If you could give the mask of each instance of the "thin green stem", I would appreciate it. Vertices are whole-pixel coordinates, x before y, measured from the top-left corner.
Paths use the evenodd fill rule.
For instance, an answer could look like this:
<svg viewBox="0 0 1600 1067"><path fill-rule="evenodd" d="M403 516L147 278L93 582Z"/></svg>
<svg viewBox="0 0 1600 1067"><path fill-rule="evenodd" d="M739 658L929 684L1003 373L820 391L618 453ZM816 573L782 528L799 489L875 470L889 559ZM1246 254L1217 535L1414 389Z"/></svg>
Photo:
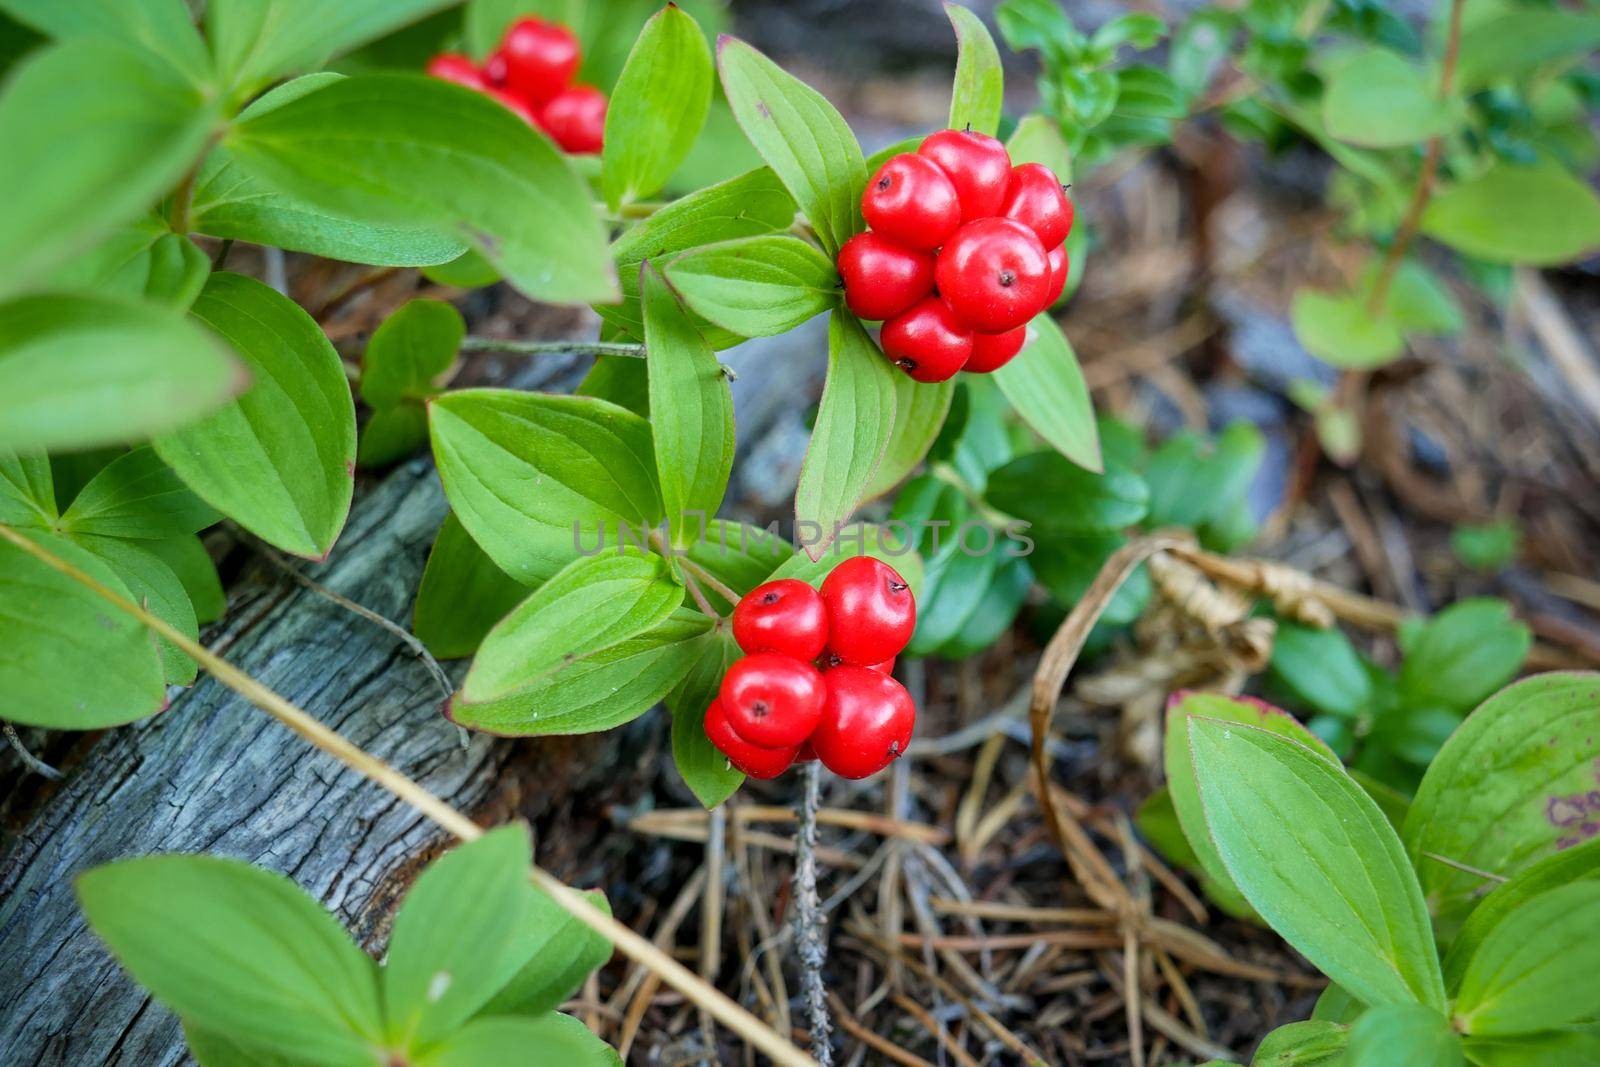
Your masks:
<svg viewBox="0 0 1600 1067"><path fill-rule="evenodd" d="M741 598L739 594L719 579L706 568L685 556L679 555L678 559L683 567L692 573L731 604L737 605Z"/></svg>

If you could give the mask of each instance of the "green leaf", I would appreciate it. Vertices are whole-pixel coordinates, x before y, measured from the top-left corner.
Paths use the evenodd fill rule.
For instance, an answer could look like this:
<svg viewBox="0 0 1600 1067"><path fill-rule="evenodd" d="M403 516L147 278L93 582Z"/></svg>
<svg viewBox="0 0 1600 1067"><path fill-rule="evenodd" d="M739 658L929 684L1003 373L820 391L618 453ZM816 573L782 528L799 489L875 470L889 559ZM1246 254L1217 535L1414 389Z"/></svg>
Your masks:
<svg viewBox="0 0 1600 1067"><path fill-rule="evenodd" d="M718 693L721 681L727 669L744 654L729 633L713 630L697 640L701 650L694 666L665 699L672 718L672 752L675 765L684 782L708 810L716 807L735 793L746 778L710 741L705 732L704 719L707 708Z"/></svg>
<svg viewBox="0 0 1600 1067"><path fill-rule="evenodd" d="M57 290L81 291L159 304L180 312L187 311L203 286L212 266L209 257L187 237L172 232L162 218L154 216L114 231L100 243L51 271L44 287Z"/></svg>
<svg viewBox="0 0 1600 1067"><path fill-rule="evenodd" d="M1600 20L1594 13L1519 5L1505 9L1503 14L1477 22L1462 33L1459 49L1458 67L1460 82L1468 90L1487 86L1498 80L1523 77L1549 65L1578 58L1600 46Z"/></svg>
<svg viewBox="0 0 1600 1067"><path fill-rule="evenodd" d="M1023 559L1001 557L994 569L991 578L979 597L959 618L959 623L936 650L936 654L947 659L958 660L975 655L995 644L1014 622L1033 586L1034 576L1028 564Z"/></svg>
<svg viewBox="0 0 1600 1067"><path fill-rule="evenodd" d="M1330 1022L1310 1020L1283 1025L1268 1033L1256 1050L1251 1060L1251 1067L1334 1067L1341 1062L1348 1039L1348 1027Z"/></svg>
<svg viewBox="0 0 1600 1067"><path fill-rule="evenodd" d="M1130 44L1140 50L1152 48L1166 33L1165 23L1157 16L1146 12L1136 12L1117 16L1104 24L1095 32L1090 41L1091 48L1110 57L1122 44Z"/></svg>
<svg viewBox="0 0 1600 1067"><path fill-rule="evenodd" d="M388 1038L403 1047L415 1047L443 1040L480 1010L528 961L527 939L516 936L527 923L530 898L531 842L526 824L514 824L491 831L478 840L458 846L428 866L410 889L395 920L381 977Z"/></svg>
<svg viewBox="0 0 1600 1067"><path fill-rule="evenodd" d="M839 309L830 316L828 369L825 386L796 490L795 509L799 546L814 560L819 560L839 530L861 503L889 446L894 424L882 416L895 405L894 373L856 317Z"/></svg>
<svg viewBox="0 0 1600 1067"><path fill-rule="evenodd" d="M992 376L1021 418L1038 434L1065 457L1086 470L1100 471L1102 464L1092 404L1086 384L1070 343L1048 314L1041 314L1030 323L1030 337L1019 354Z"/></svg>
<svg viewBox="0 0 1600 1067"><path fill-rule="evenodd" d="M194 495L151 448L143 447L127 452L111 462L80 491L62 518L60 526L63 532L104 535L123 538L160 539L195 533L218 521L218 512Z"/></svg>
<svg viewBox="0 0 1600 1067"><path fill-rule="evenodd" d="M374 966L323 908L285 877L236 861L203 856L164 855L125 860L92 869L76 879L78 897L91 927L136 979L164 1003L196 1025L315 1064L348 1067L371 1062L372 1049L381 1039L381 1007Z"/></svg>
<svg viewBox="0 0 1600 1067"><path fill-rule="evenodd" d="M657 485L650 424L633 413L595 398L542 395L505 390L456 390L435 399L429 406L433 450L448 499L464 528L502 570L525 585L537 585L583 554L606 542L608 528L613 540L627 535L645 540L641 527L653 527L665 515Z"/></svg>
<svg viewBox="0 0 1600 1067"><path fill-rule="evenodd" d="M50 461L43 452L21 452L0 446L0 522L11 526L53 528L58 513Z"/></svg>
<svg viewBox="0 0 1600 1067"><path fill-rule="evenodd" d="M387 34L450 5L453 0L343 0L333 7L319 0L209 0L205 9L207 35L221 76L238 95L246 95L267 83L286 75L320 67L330 58Z"/></svg>
<svg viewBox="0 0 1600 1067"><path fill-rule="evenodd" d="M1226 870L1255 909L1279 934L1330 978L1367 1003L1387 1004L1415 1002L1443 1011L1445 995L1426 907L1403 847L1377 805L1326 754L1262 728L1191 715L1187 733L1206 823Z"/></svg>
<svg viewBox="0 0 1600 1067"><path fill-rule="evenodd" d="M660 555L635 553L614 555L607 553L573 561L543 584L490 631L480 647L462 688L461 699L469 704L496 701L535 686L567 666L578 663L658 626L682 604L685 588L671 580L668 564Z"/></svg>
<svg viewBox="0 0 1600 1067"><path fill-rule="evenodd" d="M474 541L453 512L447 515L431 550L420 582L413 614L413 632L435 656L444 660L472 656L491 629L527 596L528 589L501 570Z"/></svg>
<svg viewBox="0 0 1600 1067"><path fill-rule="evenodd" d="M178 577L160 556L148 550L148 543L90 534L71 535L73 542L106 563L126 585L134 601L193 640L198 638L198 623L193 605ZM170 684L190 685L197 677L197 663L164 636L156 635L162 662L165 681Z"/></svg>
<svg viewBox="0 0 1600 1067"><path fill-rule="evenodd" d="M74 449L133 440L188 422L221 405L244 385L239 366L213 338L192 323L154 306L86 295L38 295L0 303L0 447Z"/></svg>
<svg viewBox="0 0 1600 1067"><path fill-rule="evenodd" d="M1404 338L1394 322L1368 313L1365 297L1358 293L1331 293L1301 288L1294 296L1291 317L1295 335L1308 352L1334 366L1346 369L1369 369L1388 363L1400 355L1404 346Z"/></svg>
<svg viewBox="0 0 1600 1067"><path fill-rule="evenodd" d="M1549 266L1575 261L1600 247L1600 198L1589 185L1551 161L1528 166L1500 163L1474 178L1444 188L1434 194L1421 218L1421 231L1466 255L1489 262Z"/></svg>
<svg viewBox="0 0 1600 1067"><path fill-rule="evenodd" d="M1504 915L1473 952L1466 965L1453 1010L1464 1033L1486 1035L1526 1034L1588 1019L1600 1011L1600 985L1592 980L1600 970L1600 882L1587 880L1556 888L1528 899Z"/></svg>
<svg viewBox="0 0 1600 1067"><path fill-rule="evenodd" d="M445 372L455 360L465 334L465 324L459 312L451 305L439 300L417 299L406 303L386 319L372 335L363 358L360 391L363 400L375 408L391 407L407 399L423 399L434 391L433 380Z"/></svg>
<svg viewBox="0 0 1600 1067"><path fill-rule="evenodd" d="M957 130L968 128L993 136L998 130L1003 105L1004 77L997 48L984 23L967 8L947 1L944 7L957 36L958 52L948 127Z"/></svg>
<svg viewBox="0 0 1600 1067"><path fill-rule="evenodd" d="M1408 642L1399 677L1401 699L1414 706L1439 706L1464 710L1477 705L1515 676L1531 647L1532 635L1527 626L1514 618L1507 602L1491 598L1472 598L1456 602L1423 625Z"/></svg>
<svg viewBox="0 0 1600 1067"><path fill-rule="evenodd" d="M292 1058L273 1049L241 1042L235 1037L199 1027L187 1020L182 1020L183 1032L190 1053L200 1067L309 1067L306 1060Z"/></svg>
<svg viewBox="0 0 1600 1067"><path fill-rule="evenodd" d="M98 729L130 722L160 710L164 704L163 668L154 640L141 624L84 586L6 541L0 544L0 649L0 698L6 720L56 729ZM121 596L134 600L130 589L105 562L64 538L48 533L24 530L19 532Z"/></svg>
<svg viewBox="0 0 1600 1067"><path fill-rule="evenodd" d="M155 200L177 182L198 157L219 116L214 102L157 56L103 39L83 38L46 49L23 60L9 75L0 99L0 143L6 146L7 166L0 173L0 200L7 208L0 216L0 294L33 284L39 276L145 212Z"/></svg>
<svg viewBox="0 0 1600 1067"><path fill-rule="evenodd" d="M718 40L718 58L725 92L733 112L752 144L782 182L806 216L825 251L832 257L849 237L863 229L859 198L867 178L862 152L847 124L827 100L740 39L724 36Z"/></svg>
<svg viewBox="0 0 1600 1067"><path fill-rule="evenodd" d="M379 224L436 228L465 240L529 298L552 303L585 303L617 299L616 277L604 245L604 234L582 182L551 143L493 100L464 87L418 75L370 74L344 78L235 125L223 142L238 163L270 186L338 215Z"/></svg>
<svg viewBox="0 0 1600 1067"><path fill-rule="evenodd" d="M1128 542L1123 534L1058 535L1051 531L1044 531L1044 537L1027 559L1039 582L1059 604L1069 609L1084 596L1111 554ZM1108 627L1126 626L1141 616L1152 595L1152 587L1147 568L1140 566L1118 589L1099 616L1099 622Z"/></svg>
<svg viewBox="0 0 1600 1067"><path fill-rule="evenodd" d="M649 19L634 44L607 107L601 169L601 189L612 209L658 191L682 163L705 123L711 99L713 68L709 47L695 19L671 3Z"/></svg>
<svg viewBox="0 0 1600 1067"><path fill-rule="evenodd" d="M1192 433L1175 433L1152 454L1143 473L1150 492L1149 522L1152 527L1178 525L1198 528L1220 518L1231 505L1243 501L1265 455L1266 443L1261 431L1251 423L1240 419L1229 424L1209 443Z"/></svg>
<svg viewBox="0 0 1600 1067"><path fill-rule="evenodd" d="M1600 1067L1600 1033L1592 1028L1585 1030L1566 1030L1510 1037L1468 1037L1464 1043L1468 1060L1479 1067L1551 1067L1558 1064L1562 1067Z"/></svg>
<svg viewBox="0 0 1600 1067"><path fill-rule="evenodd" d="M1395 147L1415 145L1448 131L1456 118L1421 71L1396 52L1374 47L1353 51L1342 58L1327 76L1322 102L1323 121L1329 135L1351 143L1371 147Z"/></svg>
<svg viewBox="0 0 1600 1067"><path fill-rule="evenodd" d="M373 412L360 431L357 454L357 466L364 470L377 469L407 458L428 442L428 426L426 408L418 401L405 401L398 405Z"/></svg>
<svg viewBox="0 0 1600 1067"><path fill-rule="evenodd" d="M1363 1014L1351 1027L1345 1060L1340 1061L1350 1067L1389 1067L1394 1064L1404 1064L1408 1067L1465 1067L1461 1042L1440 1010L1420 1004L1388 1004L1374 1007Z"/></svg>
<svg viewBox="0 0 1600 1067"><path fill-rule="evenodd" d="M711 622L698 612L682 609L653 629L563 668L540 683L500 700L479 704L453 700L448 713L451 720L462 726L507 736L585 733L609 729L636 718L662 699L687 673L695 663L700 646L693 640L708 631Z"/></svg>
<svg viewBox="0 0 1600 1067"><path fill-rule="evenodd" d="M1193 100L1203 93L1231 50L1238 21L1237 12L1221 9L1203 9L1186 17L1174 33L1169 58L1169 72L1174 82L1187 99Z"/></svg>
<svg viewBox="0 0 1600 1067"><path fill-rule="evenodd" d="M1354 998L1340 986L1330 983L1319 996L1312 1013L1311 1020L1348 1024L1354 1022L1366 1010L1366 1006Z"/></svg>
<svg viewBox="0 0 1600 1067"><path fill-rule="evenodd" d="M1144 480L1131 471L1113 466L1100 473L1093 473L1054 453L1038 452L1020 456L990 474L985 499L1000 511L1023 519L1054 537L1115 532L1140 522L1148 512L1149 492Z"/></svg>
<svg viewBox="0 0 1600 1067"><path fill-rule="evenodd" d="M924 575L923 562L915 547L890 528L866 523L854 523L844 527L826 550L814 559L807 552L797 552L768 576L767 580L794 578L818 587L836 565L856 555L868 555L878 559L895 569L910 586L915 597L922 596Z"/></svg>
<svg viewBox="0 0 1600 1067"><path fill-rule="evenodd" d="M145 50L199 86L209 79L212 64L184 0L119 0L113 3L52 0L0 0L0 10L46 35L63 41L85 39L130 46Z"/></svg>
<svg viewBox="0 0 1600 1067"><path fill-rule="evenodd" d="M565 1067L621 1067L622 1059L577 1019L557 1013L549 1013L537 1018L484 1018L471 1023L424 1054L418 1061L418 1067L542 1067L557 1063Z"/></svg>
<svg viewBox="0 0 1600 1067"><path fill-rule="evenodd" d="M206 624L219 620L226 612L227 601L215 565L201 540L197 536L189 535L141 543L140 547L161 558L174 571L192 604L198 623Z"/></svg>
<svg viewBox="0 0 1600 1067"><path fill-rule="evenodd" d="M1072 182L1072 157L1070 147L1062 136L1059 124L1043 114L1026 115L1018 122L1006 145L1014 166L1033 161L1050 168L1062 182Z"/></svg>
<svg viewBox="0 0 1600 1067"><path fill-rule="evenodd" d="M1521 548L1522 535L1520 526L1512 519L1502 519L1487 523L1458 525L1452 529L1450 539L1451 549L1458 559L1472 569L1490 573L1498 572L1515 560Z"/></svg>
<svg viewBox="0 0 1600 1067"><path fill-rule="evenodd" d="M665 206L623 234L610 248L622 283L623 301L620 305L599 305L595 309L605 322L635 339L643 340L643 319L639 304L638 284L640 267L646 258L662 262L679 252L704 245L789 229L795 217L795 203L769 168L761 168L704 189ZM715 349L723 349L743 341L742 336L708 325L702 331Z"/></svg>
<svg viewBox="0 0 1600 1067"><path fill-rule="evenodd" d="M1056 0L1006 0L995 9L996 20L1004 38L1013 51L1040 50L1053 62L1059 64L1076 63L1080 50L1088 44Z"/></svg>
<svg viewBox="0 0 1600 1067"><path fill-rule="evenodd" d="M888 447L865 492L865 499L871 499L886 494L915 470L927 454L944 425L955 394L955 379L933 384L919 383L905 375L894 375L893 379L895 417Z"/></svg>
<svg viewBox="0 0 1600 1067"><path fill-rule="evenodd" d="M480 1016L534 1015L553 1010L570 997L588 974L608 961L614 951L610 942L563 908L546 891L525 882L528 916L519 937L527 951L527 963L484 1007ZM588 891L581 895L608 916L612 909L603 892Z"/></svg>
<svg viewBox="0 0 1600 1067"><path fill-rule="evenodd" d="M782 333L839 304L839 278L832 261L812 245L793 236L761 235L703 246L681 254L666 264L665 275L690 309L712 323L742 337L764 337Z"/></svg>
<svg viewBox="0 0 1600 1067"><path fill-rule="evenodd" d="M655 468L673 545L682 546L691 538L690 513L698 513L702 523L722 506L732 468L736 444L732 390L713 352L655 268L647 261L641 269L641 295L648 355L647 369Z"/></svg>
<svg viewBox="0 0 1600 1067"><path fill-rule="evenodd" d="M1374 697L1371 675L1349 640L1338 628L1316 629L1285 620L1279 620L1271 654L1270 669L1273 681L1293 695L1296 704L1352 721L1369 709Z"/></svg>
<svg viewBox="0 0 1600 1067"><path fill-rule="evenodd" d="M267 542L308 559L326 557L344 525L353 495L356 440L354 407L340 357L315 321L295 303L260 282L238 274L213 273L192 314L230 344L247 365L254 382L243 395L214 414L154 440L156 451L200 497Z"/></svg>
<svg viewBox="0 0 1600 1067"><path fill-rule="evenodd" d="M1381 314L1403 332L1439 335L1452 335L1460 333L1464 327L1464 318L1458 303L1450 292L1430 270L1414 259L1406 259L1400 263L1391 281ZM1382 268L1380 260L1374 259L1365 270L1357 287L1365 306L1366 298L1370 295Z"/></svg>

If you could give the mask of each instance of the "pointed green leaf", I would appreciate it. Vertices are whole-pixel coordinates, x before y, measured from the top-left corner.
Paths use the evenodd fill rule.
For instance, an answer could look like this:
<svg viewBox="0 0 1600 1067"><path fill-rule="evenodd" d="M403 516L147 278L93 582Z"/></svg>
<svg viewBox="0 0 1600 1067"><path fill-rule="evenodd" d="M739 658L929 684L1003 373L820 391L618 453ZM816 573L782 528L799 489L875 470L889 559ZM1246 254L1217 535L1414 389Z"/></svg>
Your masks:
<svg viewBox="0 0 1600 1067"><path fill-rule="evenodd" d="M812 245L793 236L763 235L703 246L681 254L666 264L665 275L690 309L717 326L744 337L764 337L782 333L839 304L840 281L833 263Z"/></svg>
<svg viewBox="0 0 1600 1067"><path fill-rule="evenodd" d="M193 855L162 855L125 860L92 869L77 878L77 894L90 925L135 978L165 1004L196 1025L315 1064L340 1067L372 1062L373 1049L381 1039L381 1007L374 966L327 911L287 879L240 861Z"/></svg>
<svg viewBox="0 0 1600 1067"><path fill-rule="evenodd" d="M1072 462L1089 471L1101 471L1102 465L1094 412L1088 389L1071 344L1048 314L1040 314L1029 325L1030 337L1019 354L992 376L1021 418L1050 445Z"/></svg>
<svg viewBox="0 0 1600 1067"><path fill-rule="evenodd" d="M74 534L73 542L105 562L126 585L134 601L193 640L198 638L198 624L194 608L181 581L163 559L145 546L152 543L90 534ZM198 671L196 662L164 636L156 635L165 679L168 684L189 685L195 680Z"/></svg>
<svg viewBox="0 0 1600 1067"><path fill-rule="evenodd" d="M451 305L439 300L418 299L407 302L387 318L372 335L363 358L360 390L362 399L375 408L392 407L405 399L420 399L433 391L433 379L444 373L456 359L465 333L465 324L459 312Z"/></svg>
<svg viewBox="0 0 1600 1067"><path fill-rule="evenodd" d="M89 39L122 44L145 50L196 84L204 84L210 75L211 63L187 5L181 0L120 0L114 3L53 0L0 0L0 9L46 35L61 40Z"/></svg>
<svg viewBox="0 0 1600 1067"><path fill-rule="evenodd" d="M201 290L211 269L211 259L187 237L174 233L160 217L154 216L116 230L96 245L51 271L46 284L51 289L83 291L164 305L180 312L187 311Z"/></svg>
<svg viewBox="0 0 1600 1067"><path fill-rule="evenodd" d="M1600 882L1585 880L1555 888L1527 900L1508 912L1488 933L1467 962L1453 1010L1463 1033L1482 1035L1526 1034L1592 1018L1600 1009L1600 984L1592 980L1600 971Z"/></svg>
<svg viewBox="0 0 1600 1067"><path fill-rule="evenodd" d="M1363 1014L1352 1026L1343 1067L1390 1067L1399 1063L1411 1067L1465 1067L1461 1042L1444 1016L1432 1007L1418 1004L1390 1004L1375 1007Z"/></svg>
<svg viewBox="0 0 1600 1067"><path fill-rule="evenodd" d="M1373 696L1372 678L1361 658L1346 636L1338 628L1318 629L1280 619L1272 649L1270 669L1273 680L1293 695L1294 704L1353 721L1370 706Z"/></svg>
<svg viewBox="0 0 1600 1067"><path fill-rule="evenodd" d="M1020 119L1006 144L1014 166L1029 162L1039 163L1050 168L1061 182L1067 183L1072 181L1072 159L1070 147L1062 136L1059 123L1044 114L1030 114Z"/></svg>
<svg viewBox="0 0 1600 1067"><path fill-rule="evenodd" d="M997 47L981 19L964 6L947 2L943 5L958 39L958 55L948 124L951 129L969 128L991 136L997 133L1003 102L1004 78Z"/></svg>
<svg viewBox="0 0 1600 1067"><path fill-rule="evenodd" d="M217 511L194 495L150 447L140 447L118 457L105 467L77 494L61 520L62 531L78 534L96 534L122 538L161 539L195 533L220 520Z"/></svg>
<svg viewBox="0 0 1600 1067"><path fill-rule="evenodd" d="M1547 266L1572 262L1600 248L1600 196L1586 183L1556 163L1547 161L1532 165L1497 164L1479 176L1435 192L1421 218L1421 232L1469 256L1493 262Z"/></svg>
<svg viewBox="0 0 1600 1067"><path fill-rule="evenodd" d="M553 1010L570 997L589 974L612 957L613 949L611 942L564 909L547 892L529 883L524 884L528 916L519 938L528 952L527 962L481 1011L479 1016L534 1015ZM581 895L607 915L612 914L609 902L601 891L586 891Z"/></svg>
<svg viewBox="0 0 1600 1067"><path fill-rule="evenodd" d="M566 1067L621 1067L621 1058L577 1019L557 1013L549 1013L536 1018L485 1018L473 1022L424 1054L417 1062L419 1067L545 1067L556 1064Z"/></svg>
<svg viewBox="0 0 1600 1067"><path fill-rule="evenodd" d="M360 429L357 454L357 466L364 470L377 469L404 459L421 449L428 442L428 426L426 408L421 402L406 400L397 405L373 412Z"/></svg>
<svg viewBox="0 0 1600 1067"><path fill-rule="evenodd" d="M1600 1032L1591 1027L1587 1029L1569 1029L1536 1034L1490 1037L1470 1037L1463 1042L1471 1064L1481 1067L1600 1067Z"/></svg>
<svg viewBox="0 0 1600 1067"><path fill-rule="evenodd" d="M140 547L161 558L174 571L191 602L198 622L203 625L216 621L225 614L227 601L215 565L204 545L197 536L189 535L141 543Z"/></svg>
<svg viewBox="0 0 1600 1067"><path fill-rule="evenodd" d="M1456 602L1425 623L1408 642L1399 677L1401 698L1412 707L1436 706L1463 709L1475 706L1512 679L1521 667L1532 642L1531 630L1513 617L1509 603L1493 598L1470 598Z"/></svg>
<svg viewBox="0 0 1600 1067"><path fill-rule="evenodd" d="M680 166L704 125L710 104L713 79L712 58L705 37L691 16L671 3L647 20L631 50L622 73L611 94L606 114L600 185L606 200L612 208L657 192Z"/></svg>
<svg viewBox="0 0 1600 1067"><path fill-rule="evenodd" d="M665 699L672 718L672 752L675 765L684 782L708 810L728 799L745 780L745 775L732 765L707 737L704 726L705 711L716 697L725 671L744 654L728 632L714 630L696 640L701 649L692 669Z"/></svg>
<svg viewBox="0 0 1600 1067"><path fill-rule="evenodd" d="M512 579L486 555L452 513L447 515L431 550L419 586L413 616L413 632L435 656L444 660L472 656L490 630L527 596L528 588Z"/></svg>
<svg viewBox="0 0 1600 1067"><path fill-rule="evenodd" d="M1421 71L1398 53L1373 46L1343 56L1328 76L1322 99L1323 122L1329 135L1351 143L1371 147L1411 146L1448 131L1453 123L1452 112Z"/></svg>
<svg viewBox="0 0 1600 1067"><path fill-rule="evenodd" d="M192 313L231 345L249 368L253 384L242 396L208 417L154 440L155 450L201 498L266 541L294 554L314 558L326 556L342 529L351 504L356 441L354 407L340 357L313 318L297 305L264 284L238 274L213 274Z"/></svg>
<svg viewBox="0 0 1600 1067"><path fill-rule="evenodd" d="M43 452L21 452L0 446L0 522L13 526L51 528L58 516L51 466L48 458Z"/></svg>
<svg viewBox="0 0 1600 1067"><path fill-rule="evenodd" d="M274 1049L243 1042L233 1036L202 1028L187 1020L183 1020L183 1032L190 1053L200 1067L314 1067L305 1060L293 1058Z"/></svg>
<svg viewBox="0 0 1600 1067"><path fill-rule="evenodd" d="M1148 513L1149 490L1144 480L1133 472L1113 465L1101 473L1094 473L1051 452L1036 452L1020 456L991 473L985 495L987 501L1006 514L1013 515L1055 535L1073 536L1112 533L1142 521Z"/></svg>
<svg viewBox="0 0 1600 1067"><path fill-rule="evenodd" d="M944 426L955 391L955 379L933 384L919 383L905 375L894 375L895 415L889 446L865 493L868 499L888 493L914 471L923 460Z"/></svg>
<svg viewBox="0 0 1600 1067"><path fill-rule="evenodd" d="M859 199L868 175L858 142L841 116L826 99L743 41L725 35L718 40L718 58L723 85L731 107L746 136L783 183L806 216L826 252L833 256L848 238L863 228Z"/></svg>
<svg viewBox="0 0 1600 1067"><path fill-rule="evenodd" d="M1475 22L1463 32L1460 43L1459 66L1461 84L1468 89L1484 88L1497 80L1524 77L1548 65L1558 64L1600 48L1600 19L1591 11L1567 10L1555 8L1483 5L1492 16Z"/></svg>
<svg viewBox="0 0 1600 1067"><path fill-rule="evenodd" d="M1341 1062L1348 1039L1348 1027L1329 1022L1313 1020L1286 1024L1268 1033L1256 1050L1251 1060L1251 1067L1335 1067Z"/></svg>
<svg viewBox="0 0 1600 1067"><path fill-rule="evenodd" d="M1347 369L1368 369L1383 365L1398 357L1404 349L1404 338L1393 321L1368 313L1364 296L1356 293L1331 293L1302 289L1295 294L1291 315L1295 335L1308 352L1334 366Z"/></svg>

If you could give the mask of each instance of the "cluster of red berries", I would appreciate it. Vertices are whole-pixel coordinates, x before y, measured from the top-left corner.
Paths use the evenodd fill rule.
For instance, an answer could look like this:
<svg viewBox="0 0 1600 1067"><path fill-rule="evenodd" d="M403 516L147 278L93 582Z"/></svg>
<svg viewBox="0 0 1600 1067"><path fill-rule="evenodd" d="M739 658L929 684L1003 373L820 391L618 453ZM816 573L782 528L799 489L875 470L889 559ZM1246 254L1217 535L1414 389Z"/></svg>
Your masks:
<svg viewBox="0 0 1600 1067"><path fill-rule="evenodd" d="M731 622L734 638L746 655L730 667L704 717L706 735L734 766L753 778L772 779L798 761L816 760L841 777L860 779L879 772L907 749L915 723L915 708L909 693L891 674L895 658L910 640L915 624L915 602L909 586L893 568L873 557L855 556L837 565L818 590L798 579L779 579L756 587L736 605Z"/></svg>
<svg viewBox="0 0 1600 1067"><path fill-rule="evenodd" d="M992 137L972 131L944 130L928 136L915 152L896 155L883 164L868 182L861 201L869 230L849 239L837 259L848 307L863 319L882 320L881 345L886 356L918 382L942 382L962 370L987 374L1006 364L1023 347L1027 322L1058 299L1067 281L1068 258L1063 245L1073 223L1073 206L1053 170L1035 162L1013 167L1005 146Z"/></svg>
<svg viewBox="0 0 1600 1067"><path fill-rule="evenodd" d="M498 101L530 124L542 130L565 151L574 154L595 154L602 150L607 98L602 91L592 86L573 83L581 58L579 41L569 28L529 16L512 23L499 46L480 67L465 55L447 52L433 57L426 69L430 75L475 89Z"/></svg>

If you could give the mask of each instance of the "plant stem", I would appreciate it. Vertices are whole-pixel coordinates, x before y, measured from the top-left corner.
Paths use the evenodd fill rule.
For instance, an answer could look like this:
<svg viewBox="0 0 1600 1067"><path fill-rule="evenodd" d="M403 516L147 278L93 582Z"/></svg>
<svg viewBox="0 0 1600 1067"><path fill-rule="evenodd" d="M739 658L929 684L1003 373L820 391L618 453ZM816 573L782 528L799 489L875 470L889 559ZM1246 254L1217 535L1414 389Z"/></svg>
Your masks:
<svg viewBox="0 0 1600 1067"><path fill-rule="evenodd" d="M32 754L23 743L11 723L7 722L0 722L0 729L8 743L20 760L32 771L50 780L60 780L64 777L62 772L51 766Z"/></svg>
<svg viewBox="0 0 1600 1067"><path fill-rule="evenodd" d="M678 556L679 560L683 567L694 574L720 596L724 598L730 605L737 605L742 598L739 594L719 579L706 568L684 556Z"/></svg>
<svg viewBox="0 0 1600 1067"><path fill-rule="evenodd" d="M470 336L464 339L460 349L463 353L478 352L495 352L519 355L572 355L615 356L644 359L648 355L646 345L634 343L591 341L562 341L534 342ZM729 382L738 380L738 375L728 364L718 364L723 375Z"/></svg>
<svg viewBox="0 0 1600 1067"><path fill-rule="evenodd" d="M794 920L796 948L802 970L801 993L807 1015L813 1058L824 1067L832 1066L831 1024L822 969L826 959L827 943L824 931L826 920L821 911L817 886L817 831L820 802L820 762L815 760L805 765L803 799L798 814L794 887L795 916Z"/></svg>

